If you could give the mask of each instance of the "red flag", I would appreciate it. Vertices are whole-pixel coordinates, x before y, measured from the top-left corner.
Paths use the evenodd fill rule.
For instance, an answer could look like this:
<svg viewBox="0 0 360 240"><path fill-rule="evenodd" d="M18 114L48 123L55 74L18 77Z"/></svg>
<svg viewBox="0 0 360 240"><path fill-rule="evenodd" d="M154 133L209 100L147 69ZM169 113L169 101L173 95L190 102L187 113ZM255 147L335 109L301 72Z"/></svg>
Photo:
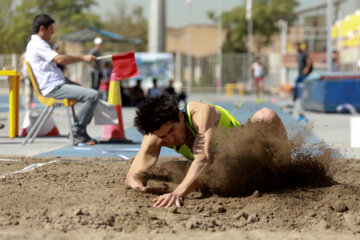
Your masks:
<svg viewBox="0 0 360 240"><path fill-rule="evenodd" d="M135 77L139 75L136 62L135 57L134 51L130 52L126 52L112 55L113 63L113 72L116 76L116 80L119 80L131 78Z"/></svg>

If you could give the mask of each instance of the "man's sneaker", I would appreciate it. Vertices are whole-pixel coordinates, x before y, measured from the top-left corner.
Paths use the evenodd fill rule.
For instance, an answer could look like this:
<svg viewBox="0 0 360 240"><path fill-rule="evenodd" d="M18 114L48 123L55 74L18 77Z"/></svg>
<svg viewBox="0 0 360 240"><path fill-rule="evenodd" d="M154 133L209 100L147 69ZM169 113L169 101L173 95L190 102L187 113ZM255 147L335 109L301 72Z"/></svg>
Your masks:
<svg viewBox="0 0 360 240"><path fill-rule="evenodd" d="M73 133L74 140L73 141L73 145L76 146L80 144L82 144L93 145L97 143L97 140L93 139L85 132L86 133Z"/></svg>
<svg viewBox="0 0 360 240"><path fill-rule="evenodd" d="M86 131L84 134L87 138L89 142L94 142L94 144L97 144L99 142L95 139L90 137L87 133Z"/></svg>

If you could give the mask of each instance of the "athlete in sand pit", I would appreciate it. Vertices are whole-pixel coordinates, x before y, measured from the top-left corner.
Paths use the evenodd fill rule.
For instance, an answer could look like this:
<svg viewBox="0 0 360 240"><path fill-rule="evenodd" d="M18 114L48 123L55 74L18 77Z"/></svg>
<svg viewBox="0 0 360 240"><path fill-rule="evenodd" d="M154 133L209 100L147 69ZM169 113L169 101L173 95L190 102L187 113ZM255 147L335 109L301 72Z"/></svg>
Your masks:
<svg viewBox="0 0 360 240"><path fill-rule="evenodd" d="M212 149L215 142L215 131L218 126L222 126L228 128L240 126L240 123L226 110L219 106L197 102L190 102L185 106L183 110L179 110L177 103L170 95L162 95L157 97L148 99L138 106L135 119L135 125L141 133L145 134L140 150L134 159L126 178L126 184L135 189L146 190L139 176L143 173L147 171L156 164L160 153L161 147L167 147L172 148L181 154L192 162L186 176L173 192L162 195L153 200L153 207L163 207L167 208L173 205L180 207L185 196L195 189L199 177L212 161ZM255 112L250 121L265 123L274 134L287 139L287 132L282 122L278 116L273 110L267 108L263 108Z"/></svg>

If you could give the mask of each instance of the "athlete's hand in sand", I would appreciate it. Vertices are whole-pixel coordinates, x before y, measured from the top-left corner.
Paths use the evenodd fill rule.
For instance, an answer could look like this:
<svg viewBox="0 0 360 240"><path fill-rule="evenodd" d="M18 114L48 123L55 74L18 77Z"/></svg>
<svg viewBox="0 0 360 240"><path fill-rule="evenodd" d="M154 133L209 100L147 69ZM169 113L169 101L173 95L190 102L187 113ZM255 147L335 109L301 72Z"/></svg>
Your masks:
<svg viewBox="0 0 360 240"><path fill-rule="evenodd" d="M133 189L139 189L141 191L145 191L146 189L143 184L141 180L135 175L137 174L131 174L129 172L126 178L125 183Z"/></svg>
<svg viewBox="0 0 360 240"><path fill-rule="evenodd" d="M168 208L175 204L177 207L181 207L183 200L179 193L178 195L175 191L173 192L162 195L152 201L154 202L153 207L159 208L160 207Z"/></svg>

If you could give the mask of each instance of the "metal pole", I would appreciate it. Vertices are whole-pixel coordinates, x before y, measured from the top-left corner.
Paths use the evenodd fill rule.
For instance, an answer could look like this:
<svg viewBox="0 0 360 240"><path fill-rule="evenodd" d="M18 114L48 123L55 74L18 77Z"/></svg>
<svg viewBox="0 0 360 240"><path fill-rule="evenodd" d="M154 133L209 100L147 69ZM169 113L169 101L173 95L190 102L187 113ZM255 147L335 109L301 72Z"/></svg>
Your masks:
<svg viewBox="0 0 360 240"><path fill-rule="evenodd" d="M287 44L287 38L288 24L286 20L281 19L280 18L279 23L281 27L281 56L282 58L285 54L286 56L287 48L286 50ZM285 84L286 82L286 67L282 66L280 68L280 82L276 82L279 84Z"/></svg>
<svg viewBox="0 0 360 240"><path fill-rule="evenodd" d="M182 82L181 81L181 55L179 50L177 50L176 55L175 65L176 69L175 67L176 71L176 81Z"/></svg>
<svg viewBox="0 0 360 240"><path fill-rule="evenodd" d="M11 68L15 70L18 70L17 65L16 57L16 53L12 53L11 58L11 63L12 61L11 66ZM19 69L20 71L22 70L20 69Z"/></svg>
<svg viewBox="0 0 360 240"><path fill-rule="evenodd" d="M251 18L248 22L248 47L247 51L248 61L248 86L251 87L252 85L251 73L252 55L251 49L252 47L252 37L253 33L252 28L252 20Z"/></svg>
<svg viewBox="0 0 360 240"><path fill-rule="evenodd" d="M165 0L150 0L149 12L148 31L148 51L151 52L164 52L165 50L165 31L166 24L165 9L166 7Z"/></svg>
<svg viewBox="0 0 360 240"><path fill-rule="evenodd" d="M332 71L332 42L331 33L333 14L333 5L332 0L327 0L327 52L326 56L327 62L326 60L327 66L327 71L330 72Z"/></svg>
<svg viewBox="0 0 360 240"><path fill-rule="evenodd" d="M222 0L218 0L218 9L217 34L218 40L217 38L218 50L217 62L216 71L216 86L217 94L221 94L222 90Z"/></svg>
<svg viewBox="0 0 360 240"><path fill-rule="evenodd" d="M191 16L191 0L187 0L188 10L188 21L189 19L188 28L188 50L187 59L188 71L187 88L187 96L190 97L191 92L192 74L192 63L191 48L191 21L192 23Z"/></svg>
<svg viewBox="0 0 360 240"><path fill-rule="evenodd" d="M282 19L280 20L281 28L281 54L284 55L286 54L287 35L288 25L287 21L286 21Z"/></svg>
<svg viewBox="0 0 360 240"><path fill-rule="evenodd" d="M246 17L248 21L248 45L247 49L248 65L248 86L250 89L252 85L251 72L251 61L252 63L251 55L251 51L253 34L253 30L252 11L252 0L247 0L247 5L246 7L247 13Z"/></svg>

